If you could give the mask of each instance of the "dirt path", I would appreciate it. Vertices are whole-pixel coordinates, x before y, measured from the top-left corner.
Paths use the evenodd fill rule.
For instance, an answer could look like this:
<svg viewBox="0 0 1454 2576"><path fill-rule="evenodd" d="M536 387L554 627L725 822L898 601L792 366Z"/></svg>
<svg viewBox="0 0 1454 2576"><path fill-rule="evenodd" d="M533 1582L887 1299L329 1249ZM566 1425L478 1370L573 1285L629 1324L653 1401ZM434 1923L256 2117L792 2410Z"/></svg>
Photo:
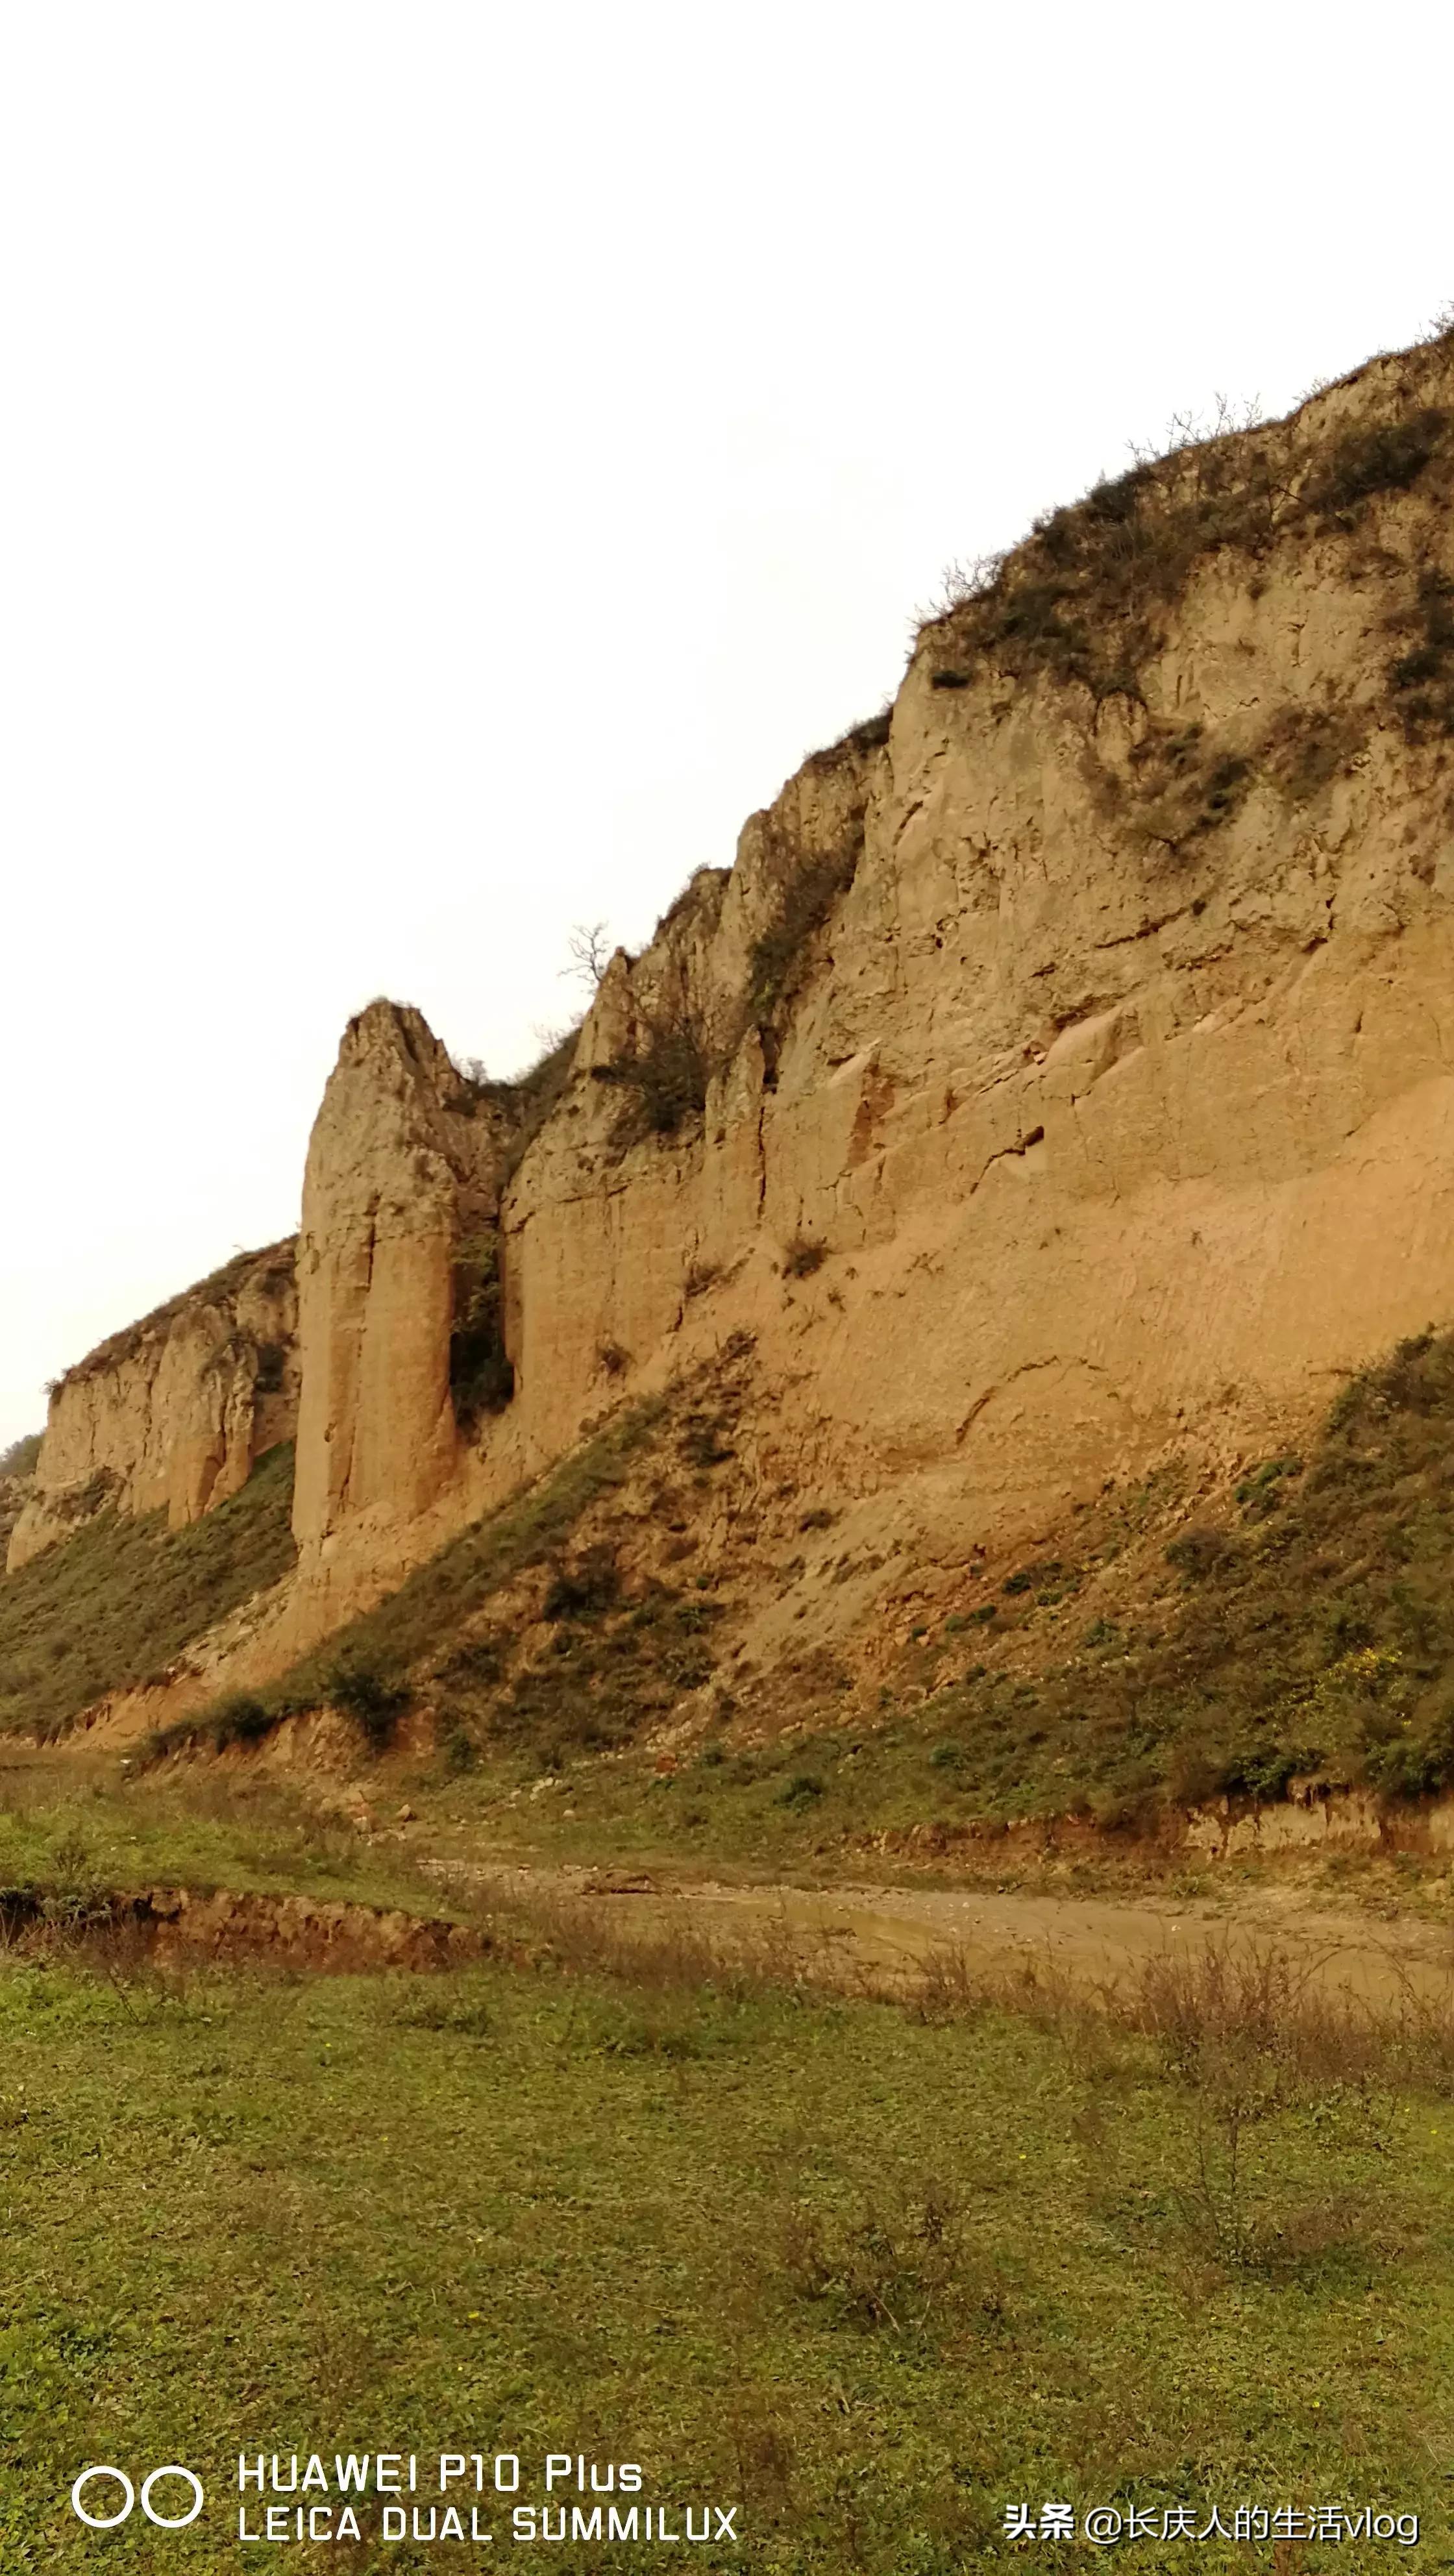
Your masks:
<svg viewBox="0 0 1454 2576"><path fill-rule="evenodd" d="M578 1916L587 1911L626 1939L648 1941L682 1930L722 1948L781 1946L831 1978L892 1989L936 1956L950 1956L972 1976L1070 1982L1086 1990L1131 1979L1149 1961L1225 1946L1276 1945L1315 1986L1377 2000L1454 1991L1454 1927L1405 1916L1383 1921L1308 1905L1292 1889L1275 1889L1232 1900L1114 1899L1009 1892L858 1886L812 1892L787 1886L683 1882L585 1869L497 1865L441 1870L441 1876Z"/></svg>

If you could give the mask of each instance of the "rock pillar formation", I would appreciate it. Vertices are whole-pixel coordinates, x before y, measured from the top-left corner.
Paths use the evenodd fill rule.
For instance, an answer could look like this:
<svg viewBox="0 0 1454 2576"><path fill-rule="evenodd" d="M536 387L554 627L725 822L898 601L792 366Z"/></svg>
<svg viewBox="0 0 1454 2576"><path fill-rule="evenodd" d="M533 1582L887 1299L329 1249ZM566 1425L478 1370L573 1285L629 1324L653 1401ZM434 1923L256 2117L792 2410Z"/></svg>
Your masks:
<svg viewBox="0 0 1454 2576"><path fill-rule="evenodd" d="M343 1525L367 1531L371 1547L386 1547L389 1529L418 1519L451 1483L460 1443L449 1372L461 1274L484 1265L498 1214L499 1175L508 1122L486 1093L461 1077L417 1010L378 1000L349 1024L313 1130L306 1169L298 1263L302 1382L293 1524L305 1566L327 1556Z"/></svg>

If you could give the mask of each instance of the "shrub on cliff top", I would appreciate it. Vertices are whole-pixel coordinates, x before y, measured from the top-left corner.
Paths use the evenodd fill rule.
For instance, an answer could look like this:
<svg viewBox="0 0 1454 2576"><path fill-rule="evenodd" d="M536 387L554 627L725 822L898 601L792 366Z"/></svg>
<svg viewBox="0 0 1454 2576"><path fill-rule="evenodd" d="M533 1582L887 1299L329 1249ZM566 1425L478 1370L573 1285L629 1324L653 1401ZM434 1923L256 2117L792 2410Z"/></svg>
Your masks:
<svg viewBox="0 0 1454 2576"><path fill-rule="evenodd" d="M1349 429L1335 444L1310 481L1306 496L1311 506L1331 517L1355 511L1368 500L1412 487L1447 440L1451 424L1450 414L1439 407L1426 407L1403 418Z"/></svg>
<svg viewBox="0 0 1454 2576"><path fill-rule="evenodd" d="M1454 444L1454 412L1438 403L1411 403L1384 420L1359 422L1311 452L1298 443L1293 421L1238 428L1224 409L1209 436L1179 422L1165 455L1140 457L1124 475L1099 483L1080 501L1043 515L1017 548L948 572L944 599L919 630L932 649L931 685L949 691L966 687L981 658L1017 676L1083 684L1098 700L1117 694L1140 696L1139 674L1164 643L1169 613L1198 567L1227 549L1255 559L1282 530L1312 525L1348 533L1371 503L1449 471ZM1409 352L1405 390L1428 389L1442 356ZM1427 350L1441 354L1448 340L1436 336Z"/></svg>
<svg viewBox="0 0 1454 2576"><path fill-rule="evenodd" d="M38 1457L43 1435L37 1432L21 1436L0 1452L0 1479L29 1477L33 1473Z"/></svg>

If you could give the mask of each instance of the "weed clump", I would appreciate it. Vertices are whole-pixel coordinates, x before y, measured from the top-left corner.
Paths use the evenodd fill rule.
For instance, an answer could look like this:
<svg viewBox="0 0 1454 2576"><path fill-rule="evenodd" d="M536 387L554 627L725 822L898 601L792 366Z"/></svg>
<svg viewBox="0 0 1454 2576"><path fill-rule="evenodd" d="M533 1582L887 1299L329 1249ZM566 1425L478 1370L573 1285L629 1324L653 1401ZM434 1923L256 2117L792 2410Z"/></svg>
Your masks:
<svg viewBox="0 0 1454 2576"><path fill-rule="evenodd" d="M264 1739L276 1725L276 1718L262 1699L255 1694L238 1691L226 1694L214 1705L207 1734L213 1749L220 1752L235 1743L254 1744Z"/></svg>
<svg viewBox="0 0 1454 2576"><path fill-rule="evenodd" d="M816 1773L798 1772L791 1776L778 1795L778 1803L791 1809L798 1809L814 1805L825 1793L825 1783Z"/></svg>
<svg viewBox="0 0 1454 2576"><path fill-rule="evenodd" d="M1217 1527L1199 1525L1188 1529L1168 1544L1165 1552L1167 1562L1176 1567L1190 1583L1204 1583L1226 1567L1235 1554L1234 1544L1228 1534Z"/></svg>
<svg viewBox="0 0 1454 2576"><path fill-rule="evenodd" d="M884 2332L901 2341L930 2339L961 2320L968 2309L977 2309L983 2325L1001 2325L1006 2309L998 2287L984 2281L970 2254L964 2205L956 2192L932 2181L874 2200L853 2212L827 2212L799 2205L788 2211L780 2231L779 2260L782 2276L793 2295L821 2311L829 2324L866 2334Z"/></svg>
<svg viewBox="0 0 1454 2576"><path fill-rule="evenodd" d="M829 1248L826 1244L800 1236L795 1236L785 1249L782 1267L784 1277L797 1281L814 1275L828 1257Z"/></svg>
<svg viewBox="0 0 1454 2576"><path fill-rule="evenodd" d="M620 1604L622 1580L615 1549L602 1544L587 1551L572 1565L558 1564L546 1593L541 1615L548 1622L596 1620Z"/></svg>

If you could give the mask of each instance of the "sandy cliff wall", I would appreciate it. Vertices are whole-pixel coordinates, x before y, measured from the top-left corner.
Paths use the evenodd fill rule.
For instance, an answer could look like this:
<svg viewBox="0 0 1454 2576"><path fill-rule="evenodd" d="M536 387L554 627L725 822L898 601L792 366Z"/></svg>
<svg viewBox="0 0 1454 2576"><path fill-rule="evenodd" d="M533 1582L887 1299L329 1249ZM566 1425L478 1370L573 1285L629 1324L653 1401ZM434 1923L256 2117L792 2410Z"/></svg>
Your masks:
<svg viewBox="0 0 1454 2576"><path fill-rule="evenodd" d="M9 1544L15 1526L30 1497L30 1477L8 1476L0 1478L0 1558L8 1555Z"/></svg>
<svg viewBox="0 0 1454 2576"><path fill-rule="evenodd" d="M378 1001L349 1025L310 1142L297 1258L302 1387L293 1526L315 1585L323 1585L340 1530L365 1562L389 1563L401 1531L410 1529L457 1477L463 1429L474 1427L462 1384L490 1352L501 1170L512 1121L485 1091L464 1081L417 1011ZM503 1371L490 1396L503 1399L509 1378Z"/></svg>
<svg viewBox="0 0 1454 2576"><path fill-rule="evenodd" d="M603 1407L746 1330L755 1336L758 1404L798 1482L877 1502L885 1530L931 1553L1039 1521L1176 1442L1233 1445L1325 1401L1339 1375L1454 1305L1454 351L1448 342L1375 363L1281 424L1186 451L1058 513L922 634L891 712L812 760L744 831L733 870L699 872L639 959L614 958L554 1094L464 1081L416 1013L379 1003L351 1024L311 1145L299 1255L298 1580L283 1643L292 1651L572 1443ZM143 1436L162 1404L158 1356L147 1403L62 1389L43 1464L48 1488L107 1466L185 1512L243 1457L207 1425Z"/></svg>
<svg viewBox="0 0 1454 2576"><path fill-rule="evenodd" d="M1454 361L1448 347L1376 364L1281 426L1196 453L1055 523L997 584L924 632L891 717L808 767L746 832L730 881L704 886L636 967L618 960L583 1034L572 1101L530 1149L505 1204L506 1279L518 1402L494 1436L499 1466L534 1463L566 1443L603 1392L599 1353L611 1341L648 1366L731 1323L750 1323L801 1453L848 1491L915 1488L930 1520L1040 1515L1190 1429L1247 1428L1307 1402L1400 1334L1454 1314L1454 525L1450 497ZM622 1146L620 1068L678 1011L695 1011L710 1071L703 1118ZM814 871L833 899L771 987L775 936ZM800 1238L829 1257L794 1281Z"/></svg>
<svg viewBox="0 0 1454 2576"><path fill-rule="evenodd" d="M258 1455L295 1433L298 1396L294 1246L290 1240L239 1259L98 1348L63 1377L52 1392L48 1421L32 1485L10 1536L8 1563L15 1569L108 1501L135 1514L165 1507L172 1527L187 1523L243 1486Z"/></svg>

